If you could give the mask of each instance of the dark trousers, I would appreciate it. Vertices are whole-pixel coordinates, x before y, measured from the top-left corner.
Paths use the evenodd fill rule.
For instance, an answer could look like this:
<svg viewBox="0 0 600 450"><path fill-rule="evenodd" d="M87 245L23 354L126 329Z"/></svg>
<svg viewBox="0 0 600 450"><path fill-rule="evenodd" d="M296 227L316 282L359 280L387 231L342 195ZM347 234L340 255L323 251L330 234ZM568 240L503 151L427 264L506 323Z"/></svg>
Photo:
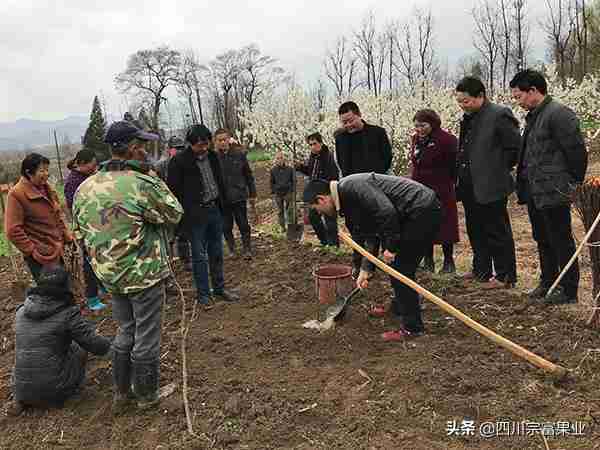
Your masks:
<svg viewBox="0 0 600 450"><path fill-rule="evenodd" d="M236 202L228 205L224 208L223 217L223 233L226 240L231 242L233 239L233 225L235 220L242 237L250 236L251 229L248 221L247 208L247 203L245 199L244 201Z"/></svg>
<svg viewBox="0 0 600 450"><path fill-rule="evenodd" d="M565 205L549 208L539 209L530 201L527 206L534 240L537 242L540 267L541 271L541 284L548 288L550 287L576 251L576 246L573 238L571 224L571 211L569 206ZM578 286L580 277L578 260L576 259L561 281L560 284L569 297L577 297Z"/></svg>
<svg viewBox="0 0 600 450"><path fill-rule="evenodd" d="M286 225L286 220L289 225L292 219L292 197L293 193L287 193L285 194L275 194L274 199L278 212L278 219L279 225L284 229Z"/></svg>
<svg viewBox="0 0 600 450"><path fill-rule="evenodd" d="M189 232L192 252L192 268L198 294L198 299L206 298L210 295L209 276L209 272L214 293L219 294L223 292L224 288L223 259L223 220L221 212L219 208L215 206L206 208L205 220L200 224L191 224Z"/></svg>
<svg viewBox="0 0 600 450"><path fill-rule="evenodd" d="M99 282L89 262L89 257L86 251L83 249L83 272L85 284L85 295L87 299L93 298L98 296L98 292Z"/></svg>
<svg viewBox="0 0 600 450"><path fill-rule="evenodd" d="M316 234L322 245L330 245L339 246L338 233L337 217L331 217L327 215L321 215L316 211L310 208L308 215L309 220Z"/></svg>
<svg viewBox="0 0 600 450"><path fill-rule="evenodd" d="M515 283L517 279L515 247L511 225L507 207L507 197L488 204L481 204L475 201L473 190L469 189L465 191L462 200L465 213L466 228L473 254L472 272L481 280L489 280L494 274L499 281Z"/></svg>
<svg viewBox="0 0 600 450"><path fill-rule="evenodd" d="M407 220L404 225L399 250L391 266L396 270L410 279L415 280L416 269L426 250L431 247L433 241L439 231L442 219L441 205L436 201L434 205L424 211L415 218ZM404 327L410 332L420 332L424 330L419 303L419 296L417 292L391 276L390 278L394 293L394 298L392 302L392 312L400 318Z"/></svg>

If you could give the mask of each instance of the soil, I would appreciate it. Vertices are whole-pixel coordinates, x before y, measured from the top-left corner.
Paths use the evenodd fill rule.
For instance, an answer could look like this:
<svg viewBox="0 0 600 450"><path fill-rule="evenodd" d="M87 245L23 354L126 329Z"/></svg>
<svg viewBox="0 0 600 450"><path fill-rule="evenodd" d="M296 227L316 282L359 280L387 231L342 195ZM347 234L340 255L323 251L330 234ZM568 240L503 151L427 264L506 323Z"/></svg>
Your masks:
<svg viewBox="0 0 600 450"><path fill-rule="evenodd" d="M304 321L314 318L323 310L318 304L311 268L324 263L349 263L349 256L321 250L310 235L299 244L289 243L280 236L262 232L255 233L255 256L251 263L228 256L225 262L226 284L242 293L242 301L234 304L216 303L210 308L193 310L194 292L186 292L186 315L191 322L187 341L188 393L195 437L188 434L182 400L181 301L170 295L164 307L161 358L161 384L177 383L177 390L155 410L113 418L110 411L111 395L110 362L97 357L90 361L84 389L61 409L28 410L19 417L0 416L0 448L178 449L423 449L600 449L600 389L596 378L600 372L600 331L585 327L591 291L589 262L583 257L580 304L546 309L536 305L524 309L523 291L536 285L537 257L524 208L510 204L520 275L517 289L488 291L450 276L420 274L418 282L482 324L547 359L573 370L570 377L559 382L484 338L432 304L425 304L426 335L404 343L384 343L379 335L391 327L390 319L369 319L365 313L370 302L388 302L391 293L387 279L379 272L367 292L356 298L344 322L322 334L300 327ZM11 282L28 277L22 266L16 277L7 258L0 261L0 399L10 400L10 374L14 356L13 319L23 291ZM481 423L523 422L539 423L578 422L582 436L542 436L538 433L512 433L486 438L479 434ZM114 335L117 331L108 311L89 318L97 322L101 334ZM259 202L268 199L268 169L257 167ZM460 271L465 271L471 258L467 243L461 242L455 250ZM191 289L191 276L176 265L177 277L185 289ZM449 425L455 421L465 436L449 435ZM575 220L577 237L584 235L580 222ZM474 421L474 435L469 435L469 421Z"/></svg>

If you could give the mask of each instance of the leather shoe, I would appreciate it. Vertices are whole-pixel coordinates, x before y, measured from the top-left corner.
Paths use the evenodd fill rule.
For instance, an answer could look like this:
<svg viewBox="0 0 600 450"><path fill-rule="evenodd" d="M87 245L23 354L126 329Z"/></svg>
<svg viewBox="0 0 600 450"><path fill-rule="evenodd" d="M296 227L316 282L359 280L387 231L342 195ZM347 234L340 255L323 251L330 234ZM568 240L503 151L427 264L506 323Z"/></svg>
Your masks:
<svg viewBox="0 0 600 450"><path fill-rule="evenodd" d="M236 294L230 291L224 290L221 292L216 292L214 293L214 297L218 300L222 300L226 302L236 302L240 300L240 297Z"/></svg>

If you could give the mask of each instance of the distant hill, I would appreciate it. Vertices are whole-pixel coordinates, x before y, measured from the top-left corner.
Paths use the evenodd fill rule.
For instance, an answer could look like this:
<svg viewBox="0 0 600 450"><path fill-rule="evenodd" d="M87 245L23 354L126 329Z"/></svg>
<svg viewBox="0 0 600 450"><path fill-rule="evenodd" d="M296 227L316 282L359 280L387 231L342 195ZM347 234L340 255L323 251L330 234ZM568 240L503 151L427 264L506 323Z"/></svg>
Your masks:
<svg viewBox="0 0 600 450"><path fill-rule="evenodd" d="M44 145L53 144L53 139L52 131L56 128L60 145L65 134L72 144L76 144L80 143L87 127L89 118L81 116L71 116L62 120L54 121L42 121L26 119L20 119L14 122L0 122L0 151L11 150L21 151Z"/></svg>

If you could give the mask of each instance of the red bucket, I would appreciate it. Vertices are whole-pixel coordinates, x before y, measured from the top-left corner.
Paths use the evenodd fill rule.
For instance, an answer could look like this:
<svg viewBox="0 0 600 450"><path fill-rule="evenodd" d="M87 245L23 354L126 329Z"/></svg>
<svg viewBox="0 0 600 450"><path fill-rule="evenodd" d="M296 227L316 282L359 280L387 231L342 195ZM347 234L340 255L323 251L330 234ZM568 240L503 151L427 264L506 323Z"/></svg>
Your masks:
<svg viewBox="0 0 600 450"><path fill-rule="evenodd" d="M313 270L313 276L315 280L316 293L320 304L330 304L335 302L338 297L346 297L352 290L353 284L351 275L352 271L350 266L336 264L320 265Z"/></svg>

